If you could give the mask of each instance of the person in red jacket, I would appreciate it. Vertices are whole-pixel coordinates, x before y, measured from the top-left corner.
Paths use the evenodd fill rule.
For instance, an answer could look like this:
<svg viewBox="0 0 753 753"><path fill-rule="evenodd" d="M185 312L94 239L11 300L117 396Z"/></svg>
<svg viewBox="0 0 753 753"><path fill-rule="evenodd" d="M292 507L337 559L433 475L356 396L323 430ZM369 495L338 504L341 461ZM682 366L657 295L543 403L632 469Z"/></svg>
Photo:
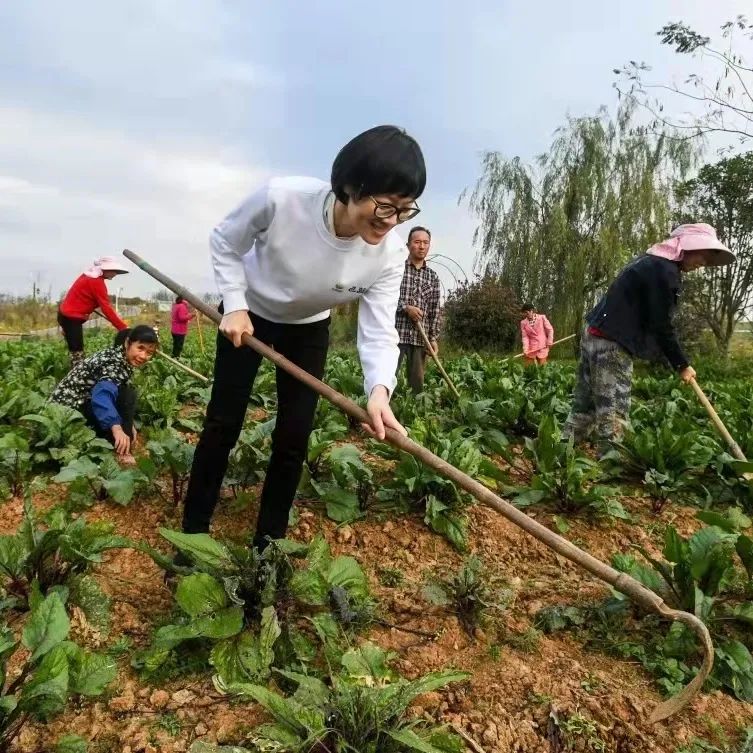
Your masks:
<svg viewBox="0 0 753 753"><path fill-rule="evenodd" d="M188 322L196 316L189 309L188 305L181 296L177 296L172 308L171 325L172 345L172 356L176 358L180 357L183 348L188 326Z"/></svg>
<svg viewBox="0 0 753 753"><path fill-rule="evenodd" d="M77 278L66 294L59 307L57 321L61 328L70 354L72 367L83 358L84 345L83 338L83 325L97 307L102 313L113 325L119 331L127 328L127 324L118 315L110 304L105 281L113 278L119 274L124 274L129 271L117 257L105 256L95 260L92 266Z"/></svg>

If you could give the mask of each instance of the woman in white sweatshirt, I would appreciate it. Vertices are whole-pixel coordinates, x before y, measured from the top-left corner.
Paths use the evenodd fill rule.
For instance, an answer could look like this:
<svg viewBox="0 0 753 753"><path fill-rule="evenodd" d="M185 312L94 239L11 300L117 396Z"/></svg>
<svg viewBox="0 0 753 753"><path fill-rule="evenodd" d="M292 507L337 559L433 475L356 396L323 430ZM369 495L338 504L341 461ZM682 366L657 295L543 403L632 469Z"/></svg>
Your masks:
<svg viewBox="0 0 753 753"><path fill-rule="evenodd" d="M328 346L330 307L359 298L357 345L364 374L371 434L383 439L386 426L405 433L388 404L394 386L399 349L394 320L405 260L404 244L394 227L418 215L416 200L423 193L426 177L423 155L416 141L396 126L380 126L364 132L345 145L334 161L330 182L298 177L273 179L251 195L213 230L210 240L213 268L222 299L220 331L226 336L218 338L212 393L202 434L197 446L184 508L183 531L191 533L208 531L230 453L238 438L261 357L240 343L243 332L252 334L313 375L323 377ZM278 408L271 453L261 498L254 545L264 549L269 539L285 537L289 512L299 480L317 405L317 394L278 368L276 375Z"/></svg>

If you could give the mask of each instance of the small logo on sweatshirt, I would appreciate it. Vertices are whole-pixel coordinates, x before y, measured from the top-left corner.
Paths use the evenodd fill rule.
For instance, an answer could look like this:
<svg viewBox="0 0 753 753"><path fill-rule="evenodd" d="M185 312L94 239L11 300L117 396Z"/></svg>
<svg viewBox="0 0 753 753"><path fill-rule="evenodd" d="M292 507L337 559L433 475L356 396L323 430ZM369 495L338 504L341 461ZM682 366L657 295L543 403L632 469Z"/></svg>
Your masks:
<svg viewBox="0 0 753 753"><path fill-rule="evenodd" d="M368 288L360 286L352 286L347 289L345 284L339 282L334 285L333 290L340 293L345 292L353 293L361 295L368 292Z"/></svg>

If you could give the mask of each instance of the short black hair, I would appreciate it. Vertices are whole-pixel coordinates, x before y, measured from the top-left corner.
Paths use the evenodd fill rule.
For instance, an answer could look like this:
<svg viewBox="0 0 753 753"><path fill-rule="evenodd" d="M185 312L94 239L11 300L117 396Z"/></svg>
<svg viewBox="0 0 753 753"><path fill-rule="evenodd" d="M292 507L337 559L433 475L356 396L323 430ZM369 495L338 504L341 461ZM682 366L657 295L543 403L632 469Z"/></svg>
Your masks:
<svg viewBox="0 0 753 753"><path fill-rule="evenodd" d="M530 303L526 303L522 305L521 310L523 313L530 311L535 310L535 307Z"/></svg>
<svg viewBox="0 0 753 753"><path fill-rule="evenodd" d="M423 193L426 182L426 169L423 155L418 143L401 128L390 125L383 125L369 129L354 138L341 149L334 161L331 174L331 185L337 199L346 205L351 197L357 200L366 196L395 194L416 199Z"/></svg>
<svg viewBox="0 0 753 753"><path fill-rule="evenodd" d="M184 301L183 297L179 295L175 297L175 303L180 303Z"/></svg>
<svg viewBox="0 0 753 753"><path fill-rule="evenodd" d="M148 344L153 344L157 345L159 343L157 333L150 325L137 325L132 328L127 328L119 331L114 338L114 346L123 345L126 341L131 342L140 342Z"/></svg>
<svg viewBox="0 0 753 753"><path fill-rule="evenodd" d="M417 232L425 232L431 240L431 233L429 229L425 227L421 226L414 226L410 231L408 235L408 243L410 243L413 234Z"/></svg>

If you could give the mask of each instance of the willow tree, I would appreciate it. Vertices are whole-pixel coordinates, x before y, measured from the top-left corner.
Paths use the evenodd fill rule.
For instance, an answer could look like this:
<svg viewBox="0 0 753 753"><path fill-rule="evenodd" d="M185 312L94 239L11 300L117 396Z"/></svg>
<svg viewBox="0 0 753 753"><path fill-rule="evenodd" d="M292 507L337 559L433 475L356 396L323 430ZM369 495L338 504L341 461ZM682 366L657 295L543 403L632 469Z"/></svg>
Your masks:
<svg viewBox="0 0 753 753"><path fill-rule="evenodd" d="M517 157L509 159L498 152L488 152L483 157L482 174L468 200L470 209L480 220L473 240L477 250L475 264L477 272L498 275L524 299L548 312L561 333L579 331L584 314L627 260L666 234L670 225L672 185L685 176L694 158L693 147L687 142L655 135L633 125L630 108L622 106L613 120L603 108L593 117L570 118L556 131L549 151L527 166Z"/></svg>

